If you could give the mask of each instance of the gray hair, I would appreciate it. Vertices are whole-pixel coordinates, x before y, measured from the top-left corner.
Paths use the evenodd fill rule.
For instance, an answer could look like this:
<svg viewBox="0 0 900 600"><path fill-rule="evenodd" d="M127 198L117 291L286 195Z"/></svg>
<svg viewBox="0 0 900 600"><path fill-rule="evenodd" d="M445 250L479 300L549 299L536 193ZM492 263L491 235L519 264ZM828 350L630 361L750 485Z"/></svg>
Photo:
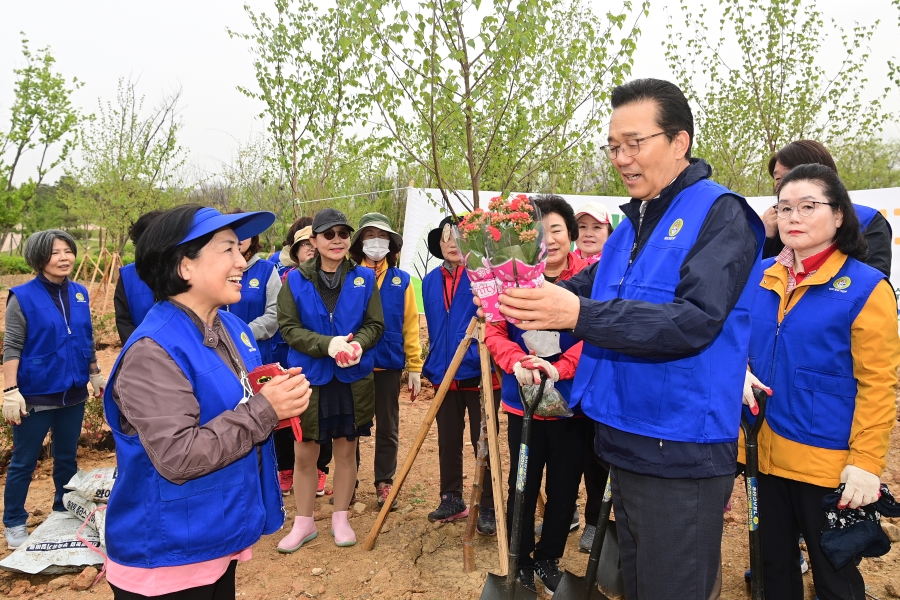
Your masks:
<svg viewBox="0 0 900 600"><path fill-rule="evenodd" d="M57 229L51 229L33 233L27 240L24 250L24 257L29 266L39 274L49 261L51 256L54 242L58 239L65 241L73 253L77 256L77 247L74 238L67 232Z"/></svg>

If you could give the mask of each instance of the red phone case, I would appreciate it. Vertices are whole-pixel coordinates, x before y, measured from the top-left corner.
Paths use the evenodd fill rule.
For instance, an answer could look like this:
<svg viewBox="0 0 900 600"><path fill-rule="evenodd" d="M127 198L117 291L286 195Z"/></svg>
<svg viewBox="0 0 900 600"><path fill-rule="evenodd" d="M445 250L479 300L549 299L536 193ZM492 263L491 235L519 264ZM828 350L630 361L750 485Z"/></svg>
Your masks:
<svg viewBox="0 0 900 600"><path fill-rule="evenodd" d="M255 394L259 393L263 385L275 377L287 373L278 363L270 363L256 368L248 374L252 390ZM292 428L296 440L303 441L300 417L293 417L288 419L280 420L275 429Z"/></svg>

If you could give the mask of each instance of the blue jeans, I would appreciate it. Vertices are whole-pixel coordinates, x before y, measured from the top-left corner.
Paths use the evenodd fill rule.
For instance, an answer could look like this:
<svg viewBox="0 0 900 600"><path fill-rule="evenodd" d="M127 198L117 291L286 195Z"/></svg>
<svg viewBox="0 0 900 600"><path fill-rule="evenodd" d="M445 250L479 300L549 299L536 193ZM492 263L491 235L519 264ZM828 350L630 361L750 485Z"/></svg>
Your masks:
<svg viewBox="0 0 900 600"><path fill-rule="evenodd" d="M4 509L3 522L6 527L24 525L29 517L24 505L46 433L51 431L51 447L53 459L53 476L55 488L53 511L66 511L62 499L66 491L63 487L77 472L77 447L81 432L86 403L82 402L74 405L37 412L33 410L23 419L20 425L13 425L13 451L8 470L4 495Z"/></svg>

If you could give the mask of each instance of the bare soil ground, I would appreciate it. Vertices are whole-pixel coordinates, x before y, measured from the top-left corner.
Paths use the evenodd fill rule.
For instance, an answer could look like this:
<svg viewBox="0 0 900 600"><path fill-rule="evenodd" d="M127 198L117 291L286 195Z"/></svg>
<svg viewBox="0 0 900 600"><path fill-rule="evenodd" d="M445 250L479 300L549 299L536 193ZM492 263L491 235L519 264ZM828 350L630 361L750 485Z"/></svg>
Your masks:
<svg viewBox="0 0 900 600"><path fill-rule="evenodd" d="M374 438L364 438L361 445L362 463L358 496L365 509L361 514L353 514L351 522L361 543L351 548L336 548L328 532L330 511L329 496L317 499L316 512L320 534L314 542L291 555L278 554L274 548L286 531L261 539L253 548L254 559L237 567L237 599L246 600L305 598L370 600L395 599L439 600L479 598L487 572L497 571L498 562L496 538L475 537L477 571L468 575L463 572L461 538L466 523L432 524L425 517L439 502L439 487L436 427L432 428L401 493L399 510L390 514L373 551L365 552L361 545L378 515L372 477ZM734 510L727 514L723 543L723 599L750 598L742 575L749 564L743 479L737 479L732 502ZM92 597L111 600L112 594L104 579L86 593L55 586L74 578L69 576L48 586L55 576L27 576L0 571L0 594L26 598L50 598L64 600ZM879 558L863 560L861 567L871 598L900 598L900 545L896 544L889 554ZM426 384L418 400L411 405L405 390L401 397L401 464L431 403L434 390ZM51 508L53 491L52 460L42 461L34 477L26 506L33 515L36 508L44 514L30 517L30 529L42 522ZM900 428L893 429L887 469L882 480L900 497ZM581 575L586 567L587 555L577 551L579 533L571 535L561 566ZM84 469L115 464L114 452L80 449L79 466ZM109 348L98 353L102 369L108 374L119 349ZM505 474L508 470L505 415L501 414L501 451ZM473 451L466 445L467 488L475 472ZM295 515L294 496L287 496L285 502L289 525ZM814 597L811 572L803 577L807 584L807 600ZM0 541L0 559L10 554ZM583 487L578 501L583 508L585 500ZM5 302L0 297L0 323Z"/></svg>

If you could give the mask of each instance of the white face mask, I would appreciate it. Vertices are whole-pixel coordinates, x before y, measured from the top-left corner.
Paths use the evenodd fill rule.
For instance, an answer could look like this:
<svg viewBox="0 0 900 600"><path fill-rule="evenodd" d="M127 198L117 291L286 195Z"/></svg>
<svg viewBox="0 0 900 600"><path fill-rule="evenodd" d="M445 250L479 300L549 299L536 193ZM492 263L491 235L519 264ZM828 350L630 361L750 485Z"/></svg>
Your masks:
<svg viewBox="0 0 900 600"><path fill-rule="evenodd" d="M364 242L362 246L364 254L370 259L377 262L383 259L389 253L389 239L373 238L362 241Z"/></svg>

